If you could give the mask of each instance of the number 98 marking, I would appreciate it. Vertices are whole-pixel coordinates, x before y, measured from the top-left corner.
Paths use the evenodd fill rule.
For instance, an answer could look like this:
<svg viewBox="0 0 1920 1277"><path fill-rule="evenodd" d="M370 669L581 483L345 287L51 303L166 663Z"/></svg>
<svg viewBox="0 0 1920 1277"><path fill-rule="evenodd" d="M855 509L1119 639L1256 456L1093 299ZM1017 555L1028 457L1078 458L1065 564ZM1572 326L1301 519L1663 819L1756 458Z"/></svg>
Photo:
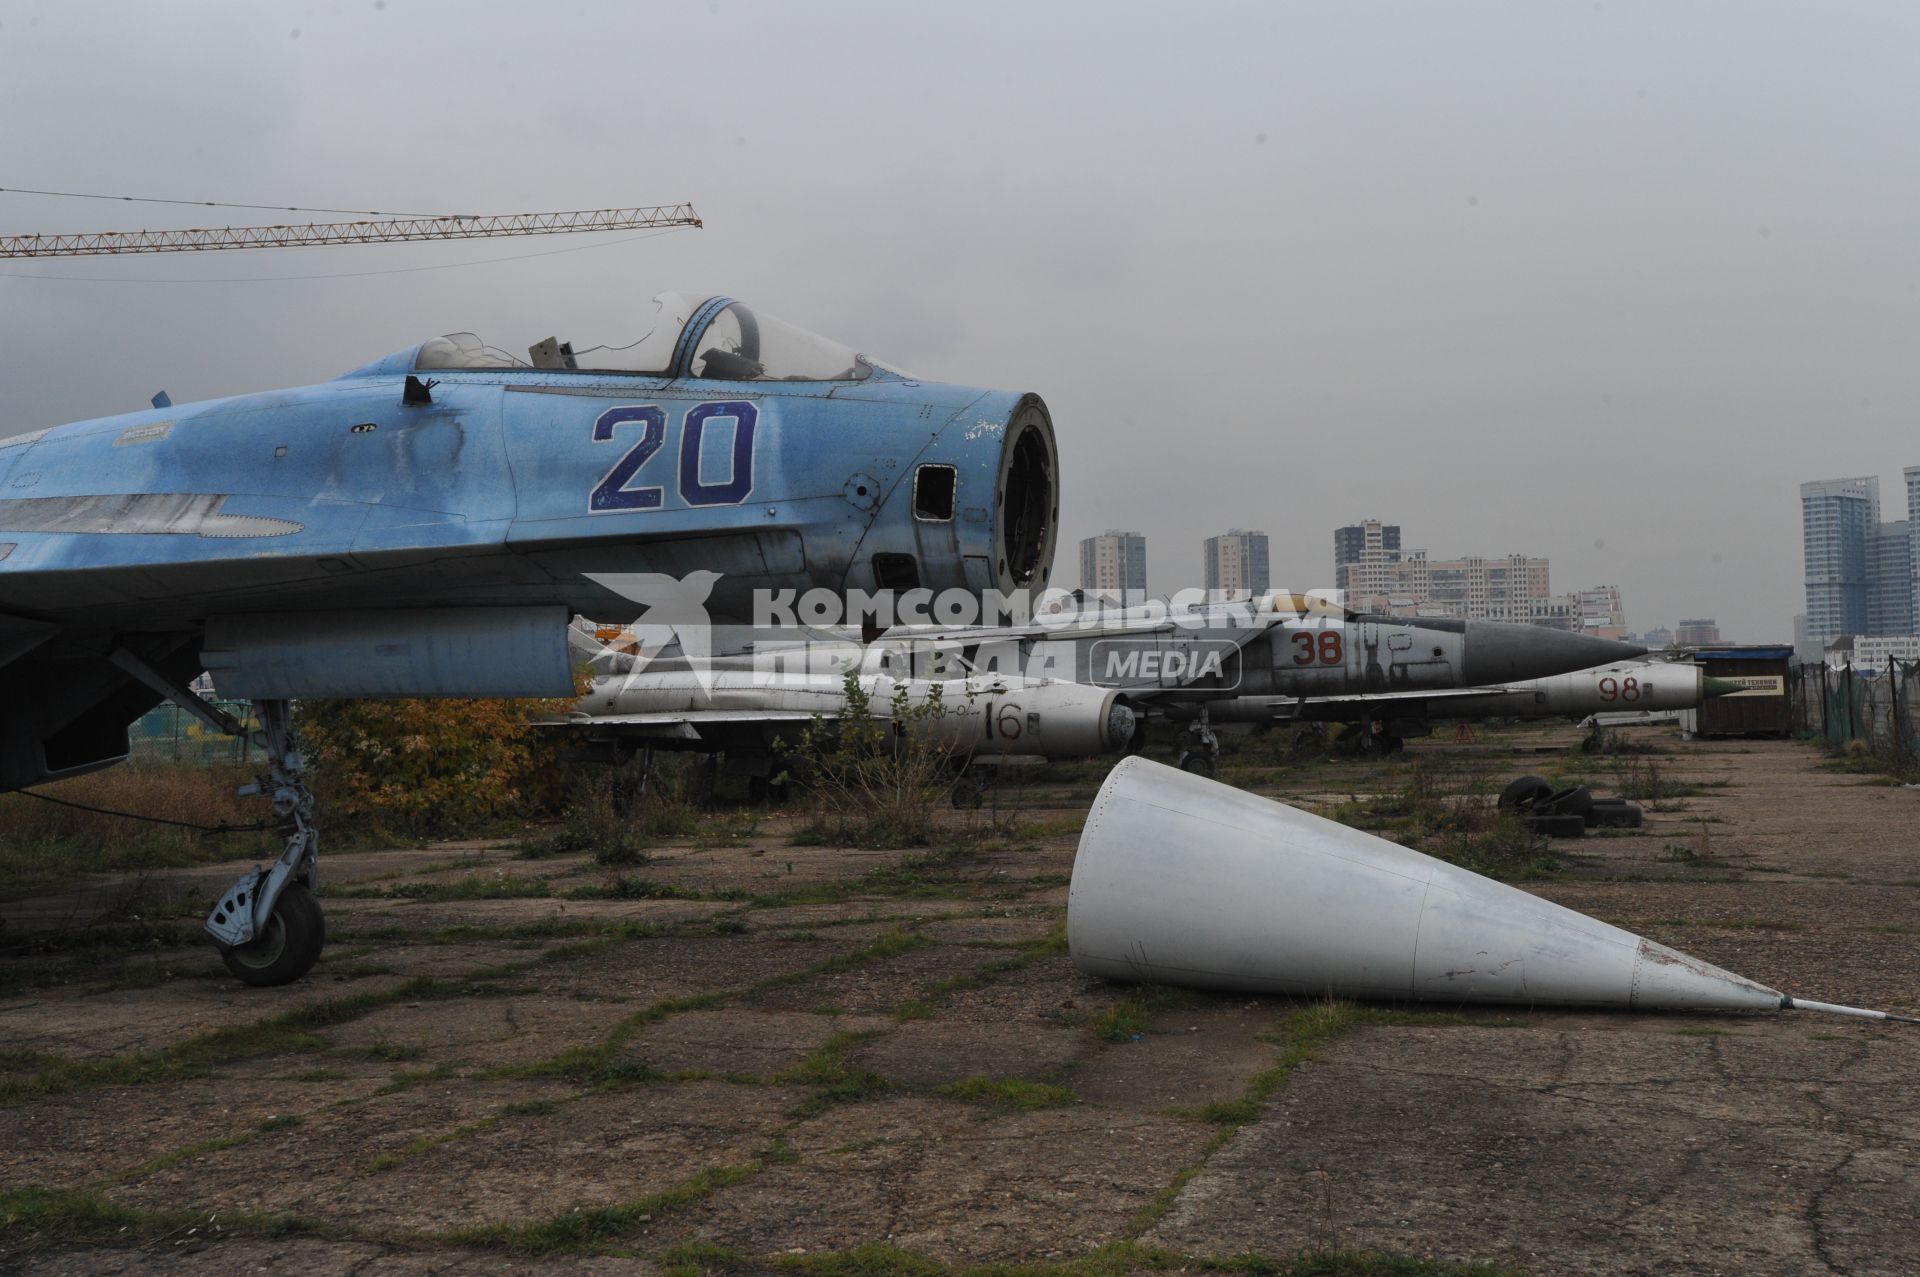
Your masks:
<svg viewBox="0 0 1920 1277"><path fill-rule="evenodd" d="M1610 675L1598 680L1598 694L1603 703L1612 703L1616 701L1635 702L1641 698L1641 690L1636 677L1630 676L1620 679Z"/></svg>

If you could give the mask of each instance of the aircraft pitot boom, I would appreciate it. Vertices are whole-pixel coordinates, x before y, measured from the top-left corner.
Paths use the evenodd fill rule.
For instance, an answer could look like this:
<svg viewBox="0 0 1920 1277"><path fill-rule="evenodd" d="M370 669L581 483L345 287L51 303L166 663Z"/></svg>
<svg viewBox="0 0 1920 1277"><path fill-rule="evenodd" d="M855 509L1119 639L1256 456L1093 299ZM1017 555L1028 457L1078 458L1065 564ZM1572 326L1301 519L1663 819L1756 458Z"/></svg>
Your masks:
<svg viewBox="0 0 1920 1277"><path fill-rule="evenodd" d="M258 984L297 979L319 952L311 804L288 733L288 701L305 696L570 696L569 616L633 619L649 605L621 580L698 581L695 620L746 620L755 589L1041 589L1051 567L1058 513L1057 455L1050 417L1038 396L919 380L725 298L663 294L642 338L581 351L549 337L520 359L463 334L431 340L321 384L180 406L157 394L152 409L0 439L0 792L108 765L127 755L127 725L164 697L229 730L239 726L186 688L204 668L224 694L259 701L277 812L298 827L279 865L234 884L207 923L237 974ZM287 883L300 884L296 903L274 912Z"/></svg>

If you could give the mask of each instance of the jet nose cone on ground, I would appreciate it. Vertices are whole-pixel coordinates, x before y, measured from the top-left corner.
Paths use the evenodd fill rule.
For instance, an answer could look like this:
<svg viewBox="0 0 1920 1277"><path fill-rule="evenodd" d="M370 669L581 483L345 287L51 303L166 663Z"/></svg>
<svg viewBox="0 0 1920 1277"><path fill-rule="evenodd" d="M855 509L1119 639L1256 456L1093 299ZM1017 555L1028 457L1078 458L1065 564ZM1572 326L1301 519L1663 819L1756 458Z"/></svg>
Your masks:
<svg viewBox="0 0 1920 1277"><path fill-rule="evenodd" d="M1469 620L1465 626L1463 682L1472 686L1536 679L1640 657L1648 650L1641 646L1579 633L1521 624Z"/></svg>

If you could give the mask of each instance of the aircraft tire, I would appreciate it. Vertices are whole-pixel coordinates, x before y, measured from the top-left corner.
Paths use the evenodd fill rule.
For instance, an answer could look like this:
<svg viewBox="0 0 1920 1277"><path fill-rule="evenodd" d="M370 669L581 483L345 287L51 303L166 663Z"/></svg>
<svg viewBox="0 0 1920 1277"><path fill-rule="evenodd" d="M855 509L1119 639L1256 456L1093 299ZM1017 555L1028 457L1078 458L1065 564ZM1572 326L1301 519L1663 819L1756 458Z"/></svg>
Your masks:
<svg viewBox="0 0 1920 1277"><path fill-rule="evenodd" d="M1586 818L1591 826L1602 828L1640 828L1644 823L1644 813L1640 806L1623 800L1611 799L1595 801Z"/></svg>
<svg viewBox="0 0 1920 1277"><path fill-rule="evenodd" d="M963 777L955 782L951 795L951 805L957 810L971 810L980 808L983 804L985 792L985 784L972 777Z"/></svg>
<svg viewBox="0 0 1920 1277"><path fill-rule="evenodd" d="M1584 820L1595 805L1595 799L1588 787L1575 785L1553 792L1543 798L1536 800L1531 810L1539 814L1578 815Z"/></svg>
<svg viewBox="0 0 1920 1277"><path fill-rule="evenodd" d="M1498 799L1498 807L1503 810L1510 809L1524 812L1530 809L1538 802L1554 792L1551 784L1540 776L1523 776L1509 783L1502 791Z"/></svg>
<svg viewBox="0 0 1920 1277"><path fill-rule="evenodd" d="M1203 752L1196 751L1185 754L1179 761L1180 770L1212 779L1215 775L1216 769L1213 760Z"/></svg>
<svg viewBox="0 0 1920 1277"><path fill-rule="evenodd" d="M1569 814L1526 815L1526 822L1530 830L1550 838L1576 838L1584 836L1586 825L1584 817Z"/></svg>
<svg viewBox="0 0 1920 1277"><path fill-rule="evenodd" d="M271 987L290 983L305 975L314 965L326 941L323 910L303 882L289 883L276 902L265 931L247 944L224 951L222 958L230 973L245 984L257 987Z"/></svg>

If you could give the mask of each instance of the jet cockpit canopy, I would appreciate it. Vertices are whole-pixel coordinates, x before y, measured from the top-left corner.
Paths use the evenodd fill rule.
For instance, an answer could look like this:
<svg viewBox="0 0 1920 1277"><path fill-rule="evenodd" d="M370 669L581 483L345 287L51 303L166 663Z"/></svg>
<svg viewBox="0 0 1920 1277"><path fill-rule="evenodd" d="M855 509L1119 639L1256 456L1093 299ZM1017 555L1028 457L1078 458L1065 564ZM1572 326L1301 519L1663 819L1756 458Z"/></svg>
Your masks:
<svg viewBox="0 0 1920 1277"><path fill-rule="evenodd" d="M868 378L879 364L842 344L751 309L734 299L665 291L654 298L657 312L649 332L624 345L600 345L579 349L551 338L531 346L526 360L485 344L472 333L449 334L423 344L416 361L417 370L527 368L592 371L738 381L856 381Z"/></svg>

